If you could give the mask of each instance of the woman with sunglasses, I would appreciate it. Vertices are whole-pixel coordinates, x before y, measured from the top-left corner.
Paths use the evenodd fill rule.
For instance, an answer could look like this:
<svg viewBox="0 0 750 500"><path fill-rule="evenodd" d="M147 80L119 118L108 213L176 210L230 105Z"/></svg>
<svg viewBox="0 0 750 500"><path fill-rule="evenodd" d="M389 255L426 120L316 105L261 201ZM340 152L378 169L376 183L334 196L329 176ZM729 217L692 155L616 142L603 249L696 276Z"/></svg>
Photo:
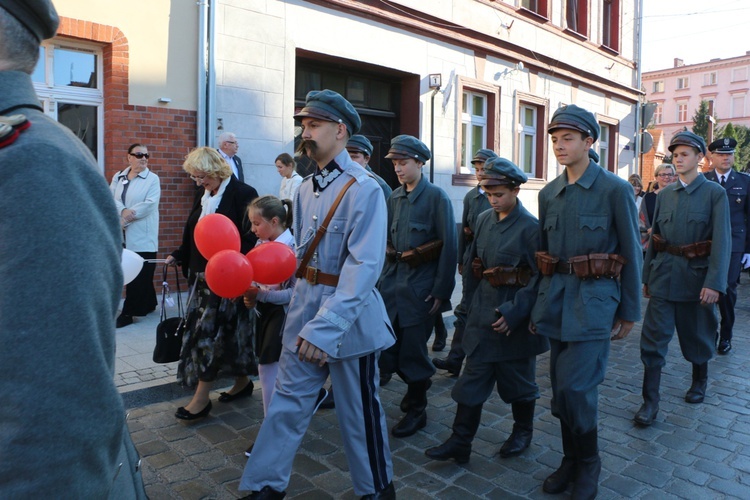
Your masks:
<svg viewBox="0 0 750 500"><path fill-rule="evenodd" d="M128 148L127 157L128 167L114 175L110 187L120 218L125 248L135 252L145 259L155 259L158 246L159 216L158 207L161 193L159 177L148 169L149 154L147 147L136 142ZM126 286L126 296L121 313L116 320L116 327L120 328L133 323L133 316L144 316L155 310L157 303L156 294L153 284L155 263L145 263L137 277Z"/></svg>

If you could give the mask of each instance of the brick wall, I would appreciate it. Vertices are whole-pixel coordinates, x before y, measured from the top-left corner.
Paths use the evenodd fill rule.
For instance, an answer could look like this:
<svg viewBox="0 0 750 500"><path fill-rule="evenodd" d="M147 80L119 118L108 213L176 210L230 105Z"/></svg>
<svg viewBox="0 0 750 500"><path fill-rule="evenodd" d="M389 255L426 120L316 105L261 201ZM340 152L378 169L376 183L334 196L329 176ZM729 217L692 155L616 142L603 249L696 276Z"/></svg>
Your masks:
<svg viewBox="0 0 750 500"><path fill-rule="evenodd" d="M104 110L104 154L105 176L108 184L114 174L127 166L126 153L130 144L137 142L147 145L150 155L149 168L160 177L161 187L159 248L158 257L163 258L174 250L181 242L183 227L192 204L195 186L182 169L183 159L195 145L197 112L166 107L136 106L129 104L129 57L128 40L118 28L80 20L62 17L58 36L77 39L101 45L103 50ZM161 286L161 267L157 266L155 281L158 293Z"/></svg>

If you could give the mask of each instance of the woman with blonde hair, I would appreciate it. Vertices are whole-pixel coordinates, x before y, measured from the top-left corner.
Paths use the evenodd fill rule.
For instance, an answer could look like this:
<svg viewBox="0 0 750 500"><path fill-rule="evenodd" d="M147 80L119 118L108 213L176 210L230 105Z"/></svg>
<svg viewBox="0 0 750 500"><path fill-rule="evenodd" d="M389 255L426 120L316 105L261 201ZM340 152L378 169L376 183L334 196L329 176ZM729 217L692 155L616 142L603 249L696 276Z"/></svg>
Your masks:
<svg viewBox="0 0 750 500"><path fill-rule="evenodd" d="M204 274L207 261L198 251L193 238L195 226L201 218L214 213L224 214L236 225L241 237L241 251L246 254L255 244L257 239L246 222L247 205L258 196L257 191L233 177L231 168L214 148L202 147L193 150L187 157L182 167L202 189L202 195L197 198L185 225L182 245L167 258L167 264L180 264L190 285L196 284L194 299L188 306L188 318L184 336L177 377L183 385L196 388L194 396L186 407L179 407L174 417L184 420L193 420L207 416L212 407L209 395L213 382L222 373L236 376L234 385L229 391L221 393L218 401L227 402L252 394L253 384L247 376L258 374L252 344L252 325L248 310L241 301L222 298L211 292L206 283Z"/></svg>

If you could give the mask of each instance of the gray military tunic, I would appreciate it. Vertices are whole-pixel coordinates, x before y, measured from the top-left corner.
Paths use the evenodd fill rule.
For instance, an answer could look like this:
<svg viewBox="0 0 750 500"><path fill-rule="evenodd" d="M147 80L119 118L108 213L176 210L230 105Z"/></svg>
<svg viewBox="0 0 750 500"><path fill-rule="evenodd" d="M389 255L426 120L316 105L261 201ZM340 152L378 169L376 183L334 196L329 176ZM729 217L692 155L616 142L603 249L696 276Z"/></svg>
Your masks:
<svg viewBox="0 0 750 500"><path fill-rule="evenodd" d="M699 175L686 187L679 181L662 189L657 198L651 235L660 235L671 245L680 246L706 240L712 240L711 256L688 259L665 252L656 252L652 241L647 249L643 271L643 283L647 285L651 297L643 324L641 343L641 356L646 367L663 366L668 344L676 326L683 354L688 361L700 364L712 357L715 332L718 322L715 305L701 306L699 297L702 287L724 293L727 287L727 279L731 248L731 232L728 201L723 188L716 183L708 181L703 175ZM682 305L686 306L676 311Z"/></svg>
<svg viewBox="0 0 750 500"><path fill-rule="evenodd" d="M311 176L304 180L294 201L294 232L298 259L301 259L340 191L352 177L357 180L346 193L335 213L309 264L322 272L339 276L337 287L313 283L298 278L290 303L283 332L283 347L274 394L241 480L240 489L258 491L267 484L277 491L285 490L289 482L294 457L310 422L318 393L329 375L336 390L336 408L349 467L356 495L372 494L385 488L392 479L392 466L384 412L378 394L378 355L396 341L381 298L375 287L385 256L386 234L386 208L381 189L362 167L351 160L344 148L334 159L343 172L319 192L314 191ZM330 360L323 366L298 360L296 344L298 337L308 341L328 354Z"/></svg>
<svg viewBox="0 0 750 500"><path fill-rule="evenodd" d="M594 279L582 280L572 274L556 273L541 279L537 301L532 311L532 318L538 333L550 339L550 377L553 394L551 405L552 413L559 418L578 436L591 431L598 426L598 385L603 381L608 361L611 330L615 320L638 321L640 317L642 254L636 206L631 185L591 161L582 176L574 183L568 184L567 170L542 189L538 197L541 238L540 250L546 251L564 261L571 257L593 253L619 254L626 259L619 279Z"/></svg>
<svg viewBox="0 0 750 500"><path fill-rule="evenodd" d="M467 365L453 390L453 397L457 402L471 406L484 403L489 396L496 369L492 364L516 366L505 361L522 360L524 365L532 364L530 372L534 373L535 355L548 351L549 343L545 336L531 334L528 329L529 316L536 298L537 288L537 269L534 256L539 244L538 220L526 210L518 199L517 207L501 221L493 209L485 210L478 218L475 225L475 239L469 247L463 273L468 293L472 295L463 342L463 347L467 356ZM476 279L470 263L478 256L486 269L498 266L528 268L532 273L532 280L524 287L503 286L495 288L485 279ZM523 370L514 376L497 378L498 391L506 402L535 399L538 395L538 388L533 376L527 377ZM512 330L509 336L494 331L491 326L498 318L494 311L498 308Z"/></svg>

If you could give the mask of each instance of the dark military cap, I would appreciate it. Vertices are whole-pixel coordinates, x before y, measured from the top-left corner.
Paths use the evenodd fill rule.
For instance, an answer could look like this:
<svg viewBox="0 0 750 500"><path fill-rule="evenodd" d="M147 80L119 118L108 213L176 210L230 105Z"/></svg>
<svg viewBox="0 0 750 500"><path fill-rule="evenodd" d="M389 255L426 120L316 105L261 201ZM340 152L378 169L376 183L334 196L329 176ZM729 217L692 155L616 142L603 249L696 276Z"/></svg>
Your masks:
<svg viewBox="0 0 750 500"><path fill-rule="evenodd" d="M703 138L690 131L683 131L674 135L670 142L668 149L672 153L676 147L680 145L686 145L695 148L705 155L706 153L706 145Z"/></svg>
<svg viewBox="0 0 750 500"><path fill-rule="evenodd" d="M527 182L528 178L526 174L517 166L507 159L496 156L487 160L484 166L484 173L480 182L481 187L500 185L508 185L514 187Z"/></svg>
<svg viewBox="0 0 750 500"><path fill-rule="evenodd" d="M392 159L403 159L412 158L422 163L426 163L431 158L431 154L429 148L425 144L415 137L408 135L401 135L394 137L391 141L391 146L389 151L385 158Z"/></svg>
<svg viewBox="0 0 750 500"><path fill-rule="evenodd" d="M346 146L346 150L353 151L362 153L366 156L371 156L373 148L371 143L367 137L357 134L359 135L352 135Z"/></svg>
<svg viewBox="0 0 750 500"><path fill-rule="evenodd" d="M0 0L0 8L2 8L15 18L37 38L41 42L42 40L54 37L59 24L59 19L56 11L51 1L47 0Z"/></svg>
<svg viewBox="0 0 750 500"><path fill-rule="evenodd" d="M599 154L595 151L593 149L589 148L588 153L588 157L596 163L598 164L600 160L600 158Z"/></svg>
<svg viewBox="0 0 750 500"><path fill-rule="evenodd" d="M713 153L724 154L734 154L737 143L736 139L730 138L724 138L722 139L718 139L714 141L708 146L708 150Z"/></svg>
<svg viewBox="0 0 750 500"><path fill-rule="evenodd" d="M472 160L471 159L471 164L477 163L481 163L485 162L489 159L498 156L495 152L489 149L479 149L475 154Z"/></svg>
<svg viewBox="0 0 750 500"><path fill-rule="evenodd" d="M301 119L305 117L315 118L345 124L350 137L358 132L361 126L361 120L357 112L352 105L346 99L336 92L327 89L325 90L308 92L305 105L301 111L293 116L296 119Z"/></svg>
<svg viewBox="0 0 750 500"><path fill-rule="evenodd" d="M561 128L576 130L584 133L591 137L595 141L599 138L600 128L596 118L593 113L575 105L571 104L558 109L553 115L547 131L551 133L555 130Z"/></svg>

